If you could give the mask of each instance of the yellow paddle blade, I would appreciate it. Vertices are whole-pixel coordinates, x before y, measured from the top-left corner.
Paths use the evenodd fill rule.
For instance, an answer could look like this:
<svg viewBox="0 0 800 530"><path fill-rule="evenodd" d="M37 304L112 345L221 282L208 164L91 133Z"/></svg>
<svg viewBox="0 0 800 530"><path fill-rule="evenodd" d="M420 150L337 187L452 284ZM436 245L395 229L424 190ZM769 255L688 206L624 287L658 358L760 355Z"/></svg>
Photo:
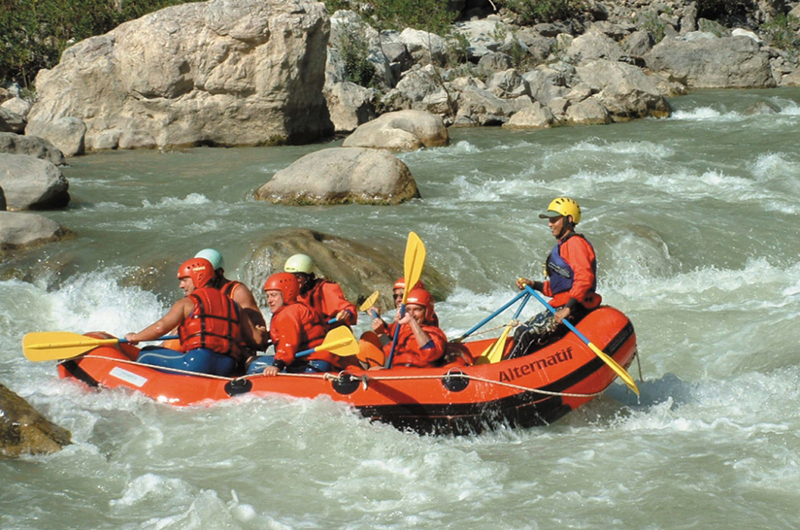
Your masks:
<svg viewBox="0 0 800 530"><path fill-rule="evenodd" d="M351 330L345 326L340 326L330 331L326 336L322 344L313 349L316 351L328 351L333 354L339 356L346 356L358 354L359 350L358 344Z"/></svg>
<svg viewBox="0 0 800 530"><path fill-rule="evenodd" d="M475 362L476 365L485 364L493 364L501 361L507 338L512 326L507 325L504 329L500 337L491 345L487 348Z"/></svg>
<svg viewBox="0 0 800 530"><path fill-rule="evenodd" d="M27 359L34 362L69 359L80 355L102 345L119 343L119 339L98 339L71 332L33 332L25 335L22 342L23 352Z"/></svg>
<svg viewBox="0 0 800 530"><path fill-rule="evenodd" d="M609 356L603 352L591 342L587 343L591 350L615 371L615 372L636 395L639 395L639 390L633 379L627 371Z"/></svg>
<svg viewBox="0 0 800 530"><path fill-rule="evenodd" d="M363 312L367 312L371 308L373 307L378 298L380 293L376 290L365 300L359 308L359 310Z"/></svg>
<svg viewBox="0 0 800 530"><path fill-rule="evenodd" d="M416 233L412 231L409 234L405 253L404 264L404 271L405 285L403 294L402 303L405 304L409 293L420 279L426 256L426 250L424 244Z"/></svg>

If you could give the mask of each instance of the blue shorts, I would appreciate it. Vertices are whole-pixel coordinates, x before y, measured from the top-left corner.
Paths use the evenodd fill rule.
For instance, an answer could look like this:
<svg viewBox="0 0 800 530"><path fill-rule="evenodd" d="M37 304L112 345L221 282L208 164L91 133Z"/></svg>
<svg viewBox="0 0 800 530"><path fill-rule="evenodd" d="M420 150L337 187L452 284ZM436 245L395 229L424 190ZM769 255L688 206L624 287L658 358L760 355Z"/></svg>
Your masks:
<svg viewBox="0 0 800 530"><path fill-rule="evenodd" d="M224 376L232 375L236 367L235 359L227 355L220 354L205 348L194 349L184 353L174 350L157 346L149 346L142 349L137 359L139 363L160 367L172 368L187 371Z"/></svg>
<svg viewBox="0 0 800 530"><path fill-rule="evenodd" d="M318 360L305 360L301 359L295 361L284 370L284 372L291 373L311 373L328 372L333 369L332 364L326 361ZM252 361L247 371L247 374L261 374L265 368L273 365L275 355L261 355Z"/></svg>

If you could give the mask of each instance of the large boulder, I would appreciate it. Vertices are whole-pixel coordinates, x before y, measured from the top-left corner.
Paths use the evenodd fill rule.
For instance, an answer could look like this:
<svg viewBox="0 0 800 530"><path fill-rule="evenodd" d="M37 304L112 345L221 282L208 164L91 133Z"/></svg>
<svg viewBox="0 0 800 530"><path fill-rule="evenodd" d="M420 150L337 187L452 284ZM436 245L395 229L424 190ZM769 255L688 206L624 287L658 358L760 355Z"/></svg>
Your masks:
<svg viewBox="0 0 800 530"><path fill-rule="evenodd" d="M384 149L396 151L411 151L426 147L436 147L448 145L449 139L448 132L441 117L424 111L409 110L386 113L372 121L359 126L343 143L343 147L358 147Z"/></svg>
<svg viewBox="0 0 800 530"><path fill-rule="evenodd" d="M69 230L55 222L41 215L30 213L0 211L0 250L17 250L42 244L61 240L70 234Z"/></svg>
<svg viewBox="0 0 800 530"><path fill-rule="evenodd" d="M25 129L26 122L25 117L11 110L4 107L0 107L0 132L5 132L22 133Z"/></svg>
<svg viewBox="0 0 800 530"><path fill-rule="evenodd" d="M124 148L211 145L231 146L310 142L333 132L322 91L330 22L324 4L302 0L216 0L172 6L121 25L107 34L86 39L65 50L57 67L39 72L36 79L38 100L29 113L27 133L47 138L68 155L80 153L80 143L87 150ZM70 146L61 145L58 130L71 125ZM73 123L58 122L65 119L78 121L86 128L83 136Z"/></svg>
<svg viewBox="0 0 800 530"><path fill-rule="evenodd" d="M282 229L268 234L245 268L244 274L248 277L261 278L282 270L286 259L293 254L302 253L312 257L315 274L335 281L340 284L347 299L359 304L376 289L381 292L379 307L383 310L395 307L391 298L392 287L396 279L403 275L405 241L383 242L372 240L361 242L307 229ZM452 288L451 281L426 262L421 279L438 300L445 298Z"/></svg>
<svg viewBox="0 0 800 530"><path fill-rule="evenodd" d="M658 117L669 117L670 111L669 105L660 88L640 69L625 63L602 59L576 67L576 73L581 85L589 87L594 96L607 110L610 117L615 121L623 121L651 116Z"/></svg>
<svg viewBox="0 0 800 530"><path fill-rule="evenodd" d="M65 161L63 153L50 142L42 138L24 135L20 135L8 132L0 132L0 153L15 154L22 154L31 156L48 161L57 166L64 165Z"/></svg>
<svg viewBox="0 0 800 530"><path fill-rule="evenodd" d="M256 198L275 203L299 205L314 204L340 204L351 203L385 205L402 203L420 196L415 182L407 166L388 151L362 148L330 148L314 152L299 159L288 167L277 172L270 181L259 188L255 194Z"/></svg>
<svg viewBox="0 0 800 530"><path fill-rule="evenodd" d="M26 401L0 383L0 454L9 457L17 457L24 454L49 454L59 451L62 447L71 443L71 433L67 430L54 424L45 418Z"/></svg>
<svg viewBox="0 0 800 530"><path fill-rule="evenodd" d="M667 77L673 81L677 81L691 88L748 88L775 87L775 81L771 73L769 54L761 49L760 45L752 39L744 36L716 38L696 38L690 33L680 39L665 38L644 56L648 68Z"/></svg>
<svg viewBox="0 0 800 530"><path fill-rule="evenodd" d="M70 197L68 191L69 184L59 168L50 162L26 155L16 155L0 153L0 186L4 187L8 209L13 210L38 209L51 209L64 207L69 203Z"/></svg>
<svg viewBox="0 0 800 530"><path fill-rule="evenodd" d="M549 128L556 121L553 112L547 107L543 107L540 102L536 101L531 105L514 114L507 122L503 124L503 128L516 129L536 129Z"/></svg>

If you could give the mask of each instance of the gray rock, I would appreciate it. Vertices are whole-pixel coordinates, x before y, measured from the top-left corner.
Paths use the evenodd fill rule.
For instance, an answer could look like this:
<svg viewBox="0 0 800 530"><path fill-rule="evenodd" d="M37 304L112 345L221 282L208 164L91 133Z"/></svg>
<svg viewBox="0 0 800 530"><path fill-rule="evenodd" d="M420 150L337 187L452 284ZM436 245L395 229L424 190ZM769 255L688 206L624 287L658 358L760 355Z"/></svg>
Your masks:
<svg viewBox="0 0 800 530"><path fill-rule="evenodd" d="M575 67L566 63L558 63L551 65L542 65L531 71L524 73L523 77L528 83L530 90L532 99L540 102L544 105L548 105L551 100L555 98L564 97L569 91L568 87L574 83L575 73Z"/></svg>
<svg viewBox="0 0 800 530"><path fill-rule="evenodd" d="M443 38L435 34L410 28L405 28L397 39L404 44L415 62L423 65L434 64L441 65L444 61L445 42Z"/></svg>
<svg viewBox="0 0 800 530"><path fill-rule="evenodd" d="M563 33L568 34L572 34L572 29L569 25L562 22L557 22L555 23L542 23L534 25L533 29L543 36L548 37L555 37Z"/></svg>
<svg viewBox="0 0 800 530"><path fill-rule="evenodd" d="M365 88L350 82L334 83L331 87L326 87L325 94L329 112L336 131L340 133L353 131L360 125L366 123L375 118L375 103L377 92L374 88Z"/></svg>
<svg viewBox="0 0 800 530"><path fill-rule="evenodd" d="M528 96L522 96L512 99L505 99L499 98L489 91L484 89L469 86L461 90L458 94L458 108L455 125L464 126L486 126L501 125L508 121L511 116L532 104L532 99Z"/></svg>
<svg viewBox="0 0 800 530"><path fill-rule="evenodd" d="M507 31L507 26L498 20L485 19L458 22L453 25L453 30L466 38L469 43L467 53L468 59L472 61L478 61L486 55L498 51L502 43L496 38L503 30Z"/></svg>
<svg viewBox="0 0 800 530"><path fill-rule="evenodd" d="M495 73L488 79L486 84L488 90L497 96L504 99L515 98L522 96L531 96L530 88L527 81L521 76L517 70L512 68L504 71Z"/></svg>
<svg viewBox="0 0 800 530"><path fill-rule="evenodd" d="M610 61L601 59L591 63L577 67L576 71L582 85L590 87L593 94L592 98L601 103L614 121L623 121L650 116L659 117L669 116L670 112L669 105L658 86L640 69L625 63Z"/></svg>
<svg viewBox="0 0 800 530"><path fill-rule="evenodd" d="M635 31L623 40L621 44L623 52L634 57L642 57L653 48L653 38L647 31Z"/></svg>
<svg viewBox="0 0 800 530"><path fill-rule="evenodd" d="M7 133L0 133L0 153L15 154L23 154L46 160L57 166L65 165L63 153L47 140L34 136Z"/></svg>
<svg viewBox="0 0 800 530"><path fill-rule="evenodd" d="M362 125L342 143L342 147L353 147L386 149L394 151L409 151L426 147L448 146L449 140L448 132L441 117L427 112L414 110L406 110L383 114L378 118Z"/></svg>
<svg viewBox="0 0 800 530"><path fill-rule="evenodd" d="M28 135L41 137L46 139L54 145L67 157L84 154L85 148L85 138L87 130L85 122L77 117L59 117L55 118L50 121L40 120L34 120L29 123L25 133Z"/></svg>
<svg viewBox="0 0 800 530"><path fill-rule="evenodd" d="M683 15L680 21L680 33L681 35L698 30L697 29L697 7L696 2L692 1L683 9Z"/></svg>
<svg viewBox="0 0 800 530"><path fill-rule="evenodd" d="M388 151L362 148L331 148L321 150L304 156L286 168L277 172L272 179L257 190L255 198L275 203L300 205L311 204L339 204L352 203L381 205L402 203L420 196L415 182L407 166Z"/></svg>
<svg viewBox="0 0 800 530"><path fill-rule="evenodd" d="M0 250L16 250L39 245L60 240L70 234L69 230L55 222L39 214L19 212L0 211Z"/></svg>
<svg viewBox="0 0 800 530"><path fill-rule="evenodd" d="M571 60L578 63L588 62L602 58L616 61L623 55L621 47L612 39L606 35L597 31L592 30L574 39L567 50L566 55Z"/></svg>
<svg viewBox="0 0 800 530"><path fill-rule="evenodd" d="M647 67L691 88L755 88L776 86L771 73L769 54L761 50L758 44L748 37L726 37L716 39L697 41L686 41L667 38L654 47L645 57Z"/></svg>
<svg viewBox="0 0 800 530"><path fill-rule="evenodd" d="M503 128L516 129L539 129L551 127L556 120L552 112L548 107L543 107L538 101L514 114L507 122L503 124Z"/></svg>
<svg viewBox="0 0 800 530"><path fill-rule="evenodd" d="M576 125L595 125L611 123L612 119L603 104L593 97L590 97L580 102L570 105L566 111L566 118L568 123Z"/></svg>
<svg viewBox="0 0 800 530"><path fill-rule="evenodd" d="M396 279L403 275L403 263L406 240L389 242L372 240L360 242L306 229L281 229L268 234L246 267L245 277L261 277L282 270L286 259L293 254L302 253L311 257L314 263L314 274L338 282L347 299L358 305L376 289L382 294L377 305L383 312L395 306L391 298L392 287ZM452 281L438 271L430 263L426 263L421 278L427 288L437 300L444 299L452 289Z"/></svg>
<svg viewBox="0 0 800 530"><path fill-rule="evenodd" d="M7 205L5 197L5 193L0 185L0 211L7 211Z"/></svg>
<svg viewBox="0 0 800 530"><path fill-rule="evenodd" d="M71 443L71 433L67 430L54 424L45 418L26 401L0 383L0 454L9 457L17 457L23 455L49 454L59 451L62 447Z"/></svg>
<svg viewBox="0 0 800 530"><path fill-rule="evenodd" d="M80 152L73 138L68 149L50 132L58 119L75 119L86 126L85 149L106 148L119 130L120 147L182 146L204 144L231 146L240 145L260 145L283 142L300 143L316 140L333 132L322 90L330 21L322 3L293 0L215 0L169 7L121 25L107 34L86 39L65 50L57 67L39 72L36 79L38 100L29 113L28 132L48 138L68 156Z"/></svg>
<svg viewBox="0 0 800 530"><path fill-rule="evenodd" d="M70 198L68 191L69 184L59 169L51 162L26 155L16 155L0 153L0 184L5 192L8 209L13 210L62 208L68 204Z"/></svg>
<svg viewBox="0 0 800 530"><path fill-rule="evenodd" d="M25 117L4 107L0 107L0 132L7 132L20 133L24 131L26 123Z"/></svg>
<svg viewBox="0 0 800 530"><path fill-rule="evenodd" d="M502 71L512 68L513 64L511 57L504 53L498 52L489 52L482 56L478 63L478 67L481 72L488 73Z"/></svg>
<svg viewBox="0 0 800 530"><path fill-rule="evenodd" d="M441 79L436 70L431 64L424 67L416 66L404 74L403 77L394 89L385 94L381 101L383 107L386 111L409 110L407 109L422 110L435 114L446 115L452 112L454 103L444 86Z"/></svg>

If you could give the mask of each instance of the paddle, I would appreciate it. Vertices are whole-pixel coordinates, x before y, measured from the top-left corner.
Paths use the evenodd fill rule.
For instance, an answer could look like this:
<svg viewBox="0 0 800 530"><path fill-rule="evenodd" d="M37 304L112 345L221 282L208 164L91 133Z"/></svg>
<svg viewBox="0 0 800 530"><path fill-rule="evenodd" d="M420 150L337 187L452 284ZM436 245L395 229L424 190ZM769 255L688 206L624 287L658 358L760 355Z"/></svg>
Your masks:
<svg viewBox="0 0 800 530"><path fill-rule="evenodd" d="M333 354L339 356L343 356L356 355L359 351L358 344L351 330L345 326L340 326L330 331L325 337L322 344L314 348L308 349L295 354L295 358L307 356L317 351L328 351Z"/></svg>
<svg viewBox="0 0 800 530"><path fill-rule="evenodd" d="M566 319L561 321L584 342L599 357L609 366L610 366L629 388L639 395L639 391L633 379L627 371L609 356L607 355L591 342ZM530 286L526 284L525 289L536 298L555 316L556 310L549 304Z"/></svg>
<svg viewBox="0 0 800 530"><path fill-rule="evenodd" d="M505 327L500 337L489 347L488 347L476 361L475 364L490 364L499 362L502 358L507 338L513 326L510 322ZM530 298L530 293L524 292L523 300L519 307L515 313L512 321L517 319L524 308L527 302Z"/></svg>
<svg viewBox="0 0 800 530"><path fill-rule="evenodd" d="M501 313L506 309L512 305L522 297L528 294L524 292L520 292L512 299L497 310L481 321L472 328L456 339L452 342L461 342L488 322Z"/></svg>
<svg viewBox="0 0 800 530"><path fill-rule="evenodd" d="M359 310L363 312L367 312L373 306L379 295L379 291L375 291L365 300L359 308ZM338 318L333 318L327 321L328 324L332 324L338 321ZM371 314L373 318L377 318L377 314L373 311Z"/></svg>
<svg viewBox="0 0 800 530"><path fill-rule="evenodd" d="M100 339L70 332L32 332L25 335L22 343L24 355L28 360L36 362L54 360L63 360L76 357L102 345L110 345L130 342L124 338ZM180 338L177 336L165 336L152 340L156 341Z"/></svg>
<svg viewBox="0 0 800 530"><path fill-rule="evenodd" d="M412 231L409 232L404 261L404 272L405 284L400 308L399 308L401 320L405 313L405 305L410 291L417 283L420 279L426 255L426 250L423 243L417 234ZM390 352L387 361L386 368L391 368L394 355L399 335L400 325L396 325Z"/></svg>
<svg viewBox="0 0 800 530"><path fill-rule="evenodd" d="M372 309L380 294L378 290L376 290L363 302L359 308L360 311L368 313L374 318L378 318L378 315L376 311Z"/></svg>

